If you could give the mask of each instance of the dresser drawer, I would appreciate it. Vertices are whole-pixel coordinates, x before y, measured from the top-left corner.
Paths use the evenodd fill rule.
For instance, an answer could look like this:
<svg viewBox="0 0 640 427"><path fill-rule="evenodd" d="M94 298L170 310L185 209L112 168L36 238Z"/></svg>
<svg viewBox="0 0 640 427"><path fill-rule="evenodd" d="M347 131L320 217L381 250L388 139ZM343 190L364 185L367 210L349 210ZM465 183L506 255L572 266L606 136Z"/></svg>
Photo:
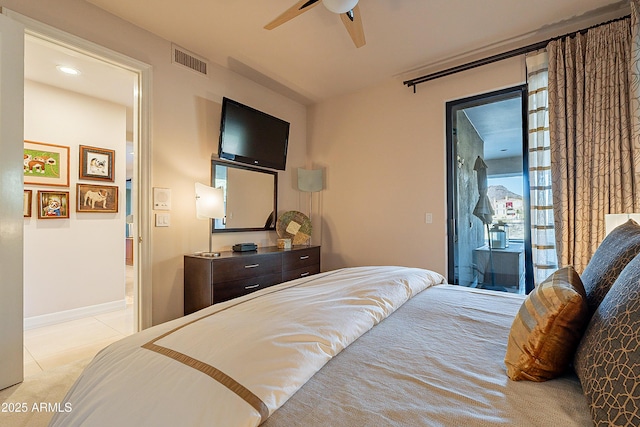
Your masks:
<svg viewBox="0 0 640 427"><path fill-rule="evenodd" d="M237 252L225 251L214 257L208 257L197 254L184 256L184 313L188 314L216 303L239 297L266 287L286 281L319 273L320 269L320 247L296 246L290 250L283 250L271 245L251 252Z"/></svg>
<svg viewBox="0 0 640 427"><path fill-rule="evenodd" d="M221 283L217 283L213 285L213 299L212 303L218 303L242 296L255 291L280 283L282 280L282 275L278 273L264 276L253 277Z"/></svg>
<svg viewBox="0 0 640 427"><path fill-rule="evenodd" d="M309 266L294 270L284 271L282 275L282 281L284 282L295 279L309 276L314 274L318 274L320 272L320 268L319 264L314 264L316 265Z"/></svg>
<svg viewBox="0 0 640 427"><path fill-rule="evenodd" d="M297 270L303 268L320 264L320 247L312 247L314 248L302 249L298 249L294 251L287 251L283 252L282 268L284 272L292 270Z"/></svg>
<svg viewBox="0 0 640 427"><path fill-rule="evenodd" d="M215 261L215 269L212 274L212 282L213 284L233 281L246 278L265 276L281 272L281 257L279 253L275 253L267 255L246 256L233 257L225 259L220 259Z"/></svg>

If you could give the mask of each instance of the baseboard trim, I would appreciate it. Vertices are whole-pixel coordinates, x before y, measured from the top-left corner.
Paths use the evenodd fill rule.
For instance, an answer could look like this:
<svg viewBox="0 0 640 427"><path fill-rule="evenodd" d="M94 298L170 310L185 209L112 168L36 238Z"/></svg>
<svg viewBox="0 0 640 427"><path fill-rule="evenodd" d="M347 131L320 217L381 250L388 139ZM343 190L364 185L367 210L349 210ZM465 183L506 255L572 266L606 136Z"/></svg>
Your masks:
<svg viewBox="0 0 640 427"><path fill-rule="evenodd" d="M57 312L43 315L24 318L24 330L28 330L40 327L52 325L81 318L97 315L126 308L126 299L123 299L106 303Z"/></svg>

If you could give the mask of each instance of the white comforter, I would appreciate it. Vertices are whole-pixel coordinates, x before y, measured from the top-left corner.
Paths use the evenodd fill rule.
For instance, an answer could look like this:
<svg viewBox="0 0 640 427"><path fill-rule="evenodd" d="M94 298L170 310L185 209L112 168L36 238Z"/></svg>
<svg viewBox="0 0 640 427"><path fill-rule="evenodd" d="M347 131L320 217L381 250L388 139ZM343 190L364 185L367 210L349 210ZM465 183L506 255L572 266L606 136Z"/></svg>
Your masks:
<svg viewBox="0 0 640 427"><path fill-rule="evenodd" d="M406 303L392 315L366 333L329 362L264 423L262 427L358 427L369 426L400 427L584 427L592 425L589 408L576 374L569 372L559 378L547 382L513 381L508 378L503 360L513 319L521 306L524 296L503 292L489 291L450 285L439 285L424 291Z"/></svg>
<svg viewBox="0 0 640 427"><path fill-rule="evenodd" d="M415 295L430 286L445 282L444 277L428 270L399 267L362 267L333 271L279 285L205 309L188 316L144 331L113 344L97 355L68 393L63 404L70 403L72 411L57 414L51 422L52 426L218 426L257 426L285 402L331 358Z"/></svg>

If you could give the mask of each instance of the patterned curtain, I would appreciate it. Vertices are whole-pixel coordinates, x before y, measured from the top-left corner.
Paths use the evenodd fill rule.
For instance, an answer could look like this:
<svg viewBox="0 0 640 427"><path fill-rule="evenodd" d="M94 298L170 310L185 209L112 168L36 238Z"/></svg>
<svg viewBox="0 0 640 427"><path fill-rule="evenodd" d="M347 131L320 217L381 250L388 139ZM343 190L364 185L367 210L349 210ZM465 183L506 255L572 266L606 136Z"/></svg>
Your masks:
<svg viewBox="0 0 640 427"><path fill-rule="evenodd" d="M551 168L551 154L549 132L548 88L548 56L547 51L530 54L526 58L528 97L528 113L529 173L531 208L531 233L532 253L534 268L534 282L536 286L546 279L557 267L552 189Z"/></svg>
<svg viewBox="0 0 640 427"><path fill-rule="evenodd" d="M549 101L551 154L557 251L560 265L573 265L580 274L605 235L604 215L610 213L628 213L636 211L640 207L635 184L637 171L633 160L638 155L632 144L631 83L631 20L627 18L591 29L587 33L550 42L547 48L549 56Z"/></svg>
<svg viewBox="0 0 640 427"><path fill-rule="evenodd" d="M630 4L631 8L631 31L632 35L631 48L631 103L632 125L633 157L634 175L634 184L636 189L640 189L640 0L631 0ZM640 204L640 202L636 201L636 209ZM637 193L636 197L640 197Z"/></svg>

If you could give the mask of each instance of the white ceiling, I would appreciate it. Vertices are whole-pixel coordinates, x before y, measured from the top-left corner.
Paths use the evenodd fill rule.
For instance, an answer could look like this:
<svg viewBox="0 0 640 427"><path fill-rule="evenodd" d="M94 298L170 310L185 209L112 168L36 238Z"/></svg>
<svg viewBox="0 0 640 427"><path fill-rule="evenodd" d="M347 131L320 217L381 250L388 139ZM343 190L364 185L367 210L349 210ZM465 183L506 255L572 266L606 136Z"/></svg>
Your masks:
<svg viewBox="0 0 640 427"><path fill-rule="evenodd" d="M28 34L25 38L25 79L112 102L126 107L127 155L127 179L133 176L133 136L132 132L134 92L136 88L137 75L132 72L44 39ZM65 66L74 68L79 71L79 75L67 75L58 70L57 66Z"/></svg>
<svg viewBox="0 0 640 427"><path fill-rule="evenodd" d="M34 36L29 35L25 36L25 79L31 80L53 86L102 99L132 108L134 97L134 92L137 75L132 72L87 55ZM66 75L58 70L56 66L68 66L76 69L81 73L76 76Z"/></svg>
<svg viewBox="0 0 640 427"><path fill-rule="evenodd" d="M522 99L518 97L484 104L463 109L466 115L484 142L484 151L483 158L488 159L498 159L512 157L521 157L523 152L522 115Z"/></svg>
<svg viewBox="0 0 640 427"><path fill-rule="evenodd" d="M359 49L355 48L339 17L320 5L269 32L262 27L294 4L297 0L180 0L86 0L91 3L156 34L200 56L288 94L292 98L308 104L366 87L392 77L411 78L444 64L541 40L575 30L602 20L628 13L628 2L624 0L485 0L479 1L457 0L363 0L359 2L367 44Z"/></svg>

